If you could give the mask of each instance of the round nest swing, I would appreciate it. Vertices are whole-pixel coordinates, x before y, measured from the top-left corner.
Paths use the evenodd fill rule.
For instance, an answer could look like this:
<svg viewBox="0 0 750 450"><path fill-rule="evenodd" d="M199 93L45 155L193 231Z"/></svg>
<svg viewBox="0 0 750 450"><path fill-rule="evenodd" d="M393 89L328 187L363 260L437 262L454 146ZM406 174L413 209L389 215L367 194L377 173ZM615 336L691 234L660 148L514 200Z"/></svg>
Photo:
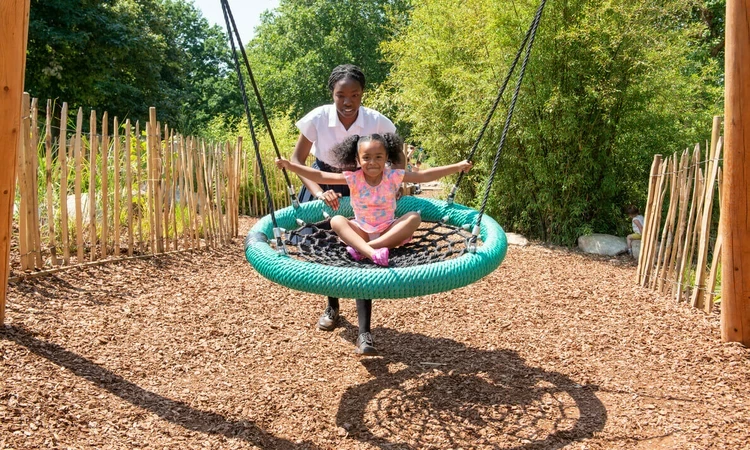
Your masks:
<svg viewBox="0 0 750 450"><path fill-rule="evenodd" d="M268 244L275 232L270 216L265 216L252 229L245 240L245 254L247 259L260 274L270 280L293 289L340 298L363 298L392 299L426 295L462 287L474 282L495 270L504 259L507 249L507 241L504 231L494 220L486 216L481 221L479 235L483 244L476 246L476 251L468 251L471 235L463 230L475 223L478 212L462 205L418 197L404 197L399 200L396 215L400 216L410 211L420 211L424 223L429 222L427 231L419 229L413 241L392 251L391 265L386 269L367 262L355 262L348 255L344 246L333 233L319 227L302 227L313 232L305 235L291 233L285 245L296 246L296 252L288 254ZM278 227L288 229L299 228L298 219L310 223L325 221L323 202L315 201L302 204L298 208L288 207L275 212ZM348 197L343 197L337 214L353 216Z"/></svg>

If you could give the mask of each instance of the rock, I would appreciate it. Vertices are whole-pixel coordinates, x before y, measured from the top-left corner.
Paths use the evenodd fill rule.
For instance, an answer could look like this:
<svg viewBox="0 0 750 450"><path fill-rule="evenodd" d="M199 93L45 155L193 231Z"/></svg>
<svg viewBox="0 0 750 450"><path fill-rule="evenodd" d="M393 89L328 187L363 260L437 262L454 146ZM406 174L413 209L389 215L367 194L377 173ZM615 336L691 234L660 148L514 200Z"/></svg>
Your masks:
<svg viewBox="0 0 750 450"><path fill-rule="evenodd" d="M529 243L527 239L523 236L519 234L513 233L506 233L506 235L507 241L509 245L523 246L527 246Z"/></svg>
<svg viewBox="0 0 750 450"><path fill-rule="evenodd" d="M593 234L579 237L578 240L578 248L585 253L609 256L615 256L627 252L627 246L625 238L606 234Z"/></svg>
<svg viewBox="0 0 750 450"><path fill-rule="evenodd" d="M637 260L639 260L641 245L641 240L633 240L631 246L632 244L632 256Z"/></svg>

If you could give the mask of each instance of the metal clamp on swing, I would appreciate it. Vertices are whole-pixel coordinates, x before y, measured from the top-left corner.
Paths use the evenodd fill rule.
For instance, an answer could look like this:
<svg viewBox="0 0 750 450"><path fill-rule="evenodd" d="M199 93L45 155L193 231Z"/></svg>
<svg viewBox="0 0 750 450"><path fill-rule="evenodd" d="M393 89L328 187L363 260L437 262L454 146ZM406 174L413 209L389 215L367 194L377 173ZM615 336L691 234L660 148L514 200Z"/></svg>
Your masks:
<svg viewBox="0 0 750 450"><path fill-rule="evenodd" d="M298 209L300 207L300 203L296 195L296 191L292 185L290 185L286 188L288 188L288 192L290 196L292 203L292 205L294 209Z"/></svg>
<svg viewBox="0 0 750 450"><path fill-rule="evenodd" d="M451 206L454 202L454 199L458 189L458 185L454 184L450 193L446 200L447 205Z"/></svg>
<svg viewBox="0 0 750 450"><path fill-rule="evenodd" d="M475 225L472 232L472 235L468 242L467 249L470 253L476 253L477 249L477 242L480 231L480 227L479 225Z"/></svg>
<svg viewBox="0 0 750 450"><path fill-rule="evenodd" d="M276 240L277 245L276 249L278 253L285 254L286 256L287 252L283 242L283 235L286 230L284 228L277 227L273 228L273 233Z"/></svg>

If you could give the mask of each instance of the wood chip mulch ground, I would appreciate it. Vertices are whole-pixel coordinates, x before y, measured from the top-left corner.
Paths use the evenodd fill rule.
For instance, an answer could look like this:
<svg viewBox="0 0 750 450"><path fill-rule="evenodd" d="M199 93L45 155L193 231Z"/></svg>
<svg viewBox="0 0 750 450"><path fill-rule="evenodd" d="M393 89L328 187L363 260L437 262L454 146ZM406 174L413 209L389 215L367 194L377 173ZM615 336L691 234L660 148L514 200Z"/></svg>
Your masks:
<svg viewBox="0 0 750 450"><path fill-rule="evenodd" d="M343 321L333 333L317 331L315 325L324 305L322 297L290 290L261 278L244 259L241 237L225 248L71 270L11 284L5 326L0 332L0 449L240 449L750 449L750 349L720 342L719 314L707 315L635 285L635 264L626 258L599 258L543 246L511 247L503 264L494 273L468 287L420 298L376 301L373 316L375 342L382 356L363 359L353 354L357 320L353 300L342 301ZM254 222L244 218L244 231Z"/></svg>

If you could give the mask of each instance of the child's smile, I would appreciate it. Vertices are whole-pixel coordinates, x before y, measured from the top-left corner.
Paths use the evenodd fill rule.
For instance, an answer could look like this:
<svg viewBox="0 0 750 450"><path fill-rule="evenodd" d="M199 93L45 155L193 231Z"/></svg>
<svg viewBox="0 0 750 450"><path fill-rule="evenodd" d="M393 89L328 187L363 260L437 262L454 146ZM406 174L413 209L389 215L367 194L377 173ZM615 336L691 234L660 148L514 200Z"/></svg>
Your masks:
<svg viewBox="0 0 750 450"><path fill-rule="evenodd" d="M375 140L367 142L360 143L358 155L360 165L367 181L372 185L376 185L380 183L387 160L387 153L381 142Z"/></svg>

